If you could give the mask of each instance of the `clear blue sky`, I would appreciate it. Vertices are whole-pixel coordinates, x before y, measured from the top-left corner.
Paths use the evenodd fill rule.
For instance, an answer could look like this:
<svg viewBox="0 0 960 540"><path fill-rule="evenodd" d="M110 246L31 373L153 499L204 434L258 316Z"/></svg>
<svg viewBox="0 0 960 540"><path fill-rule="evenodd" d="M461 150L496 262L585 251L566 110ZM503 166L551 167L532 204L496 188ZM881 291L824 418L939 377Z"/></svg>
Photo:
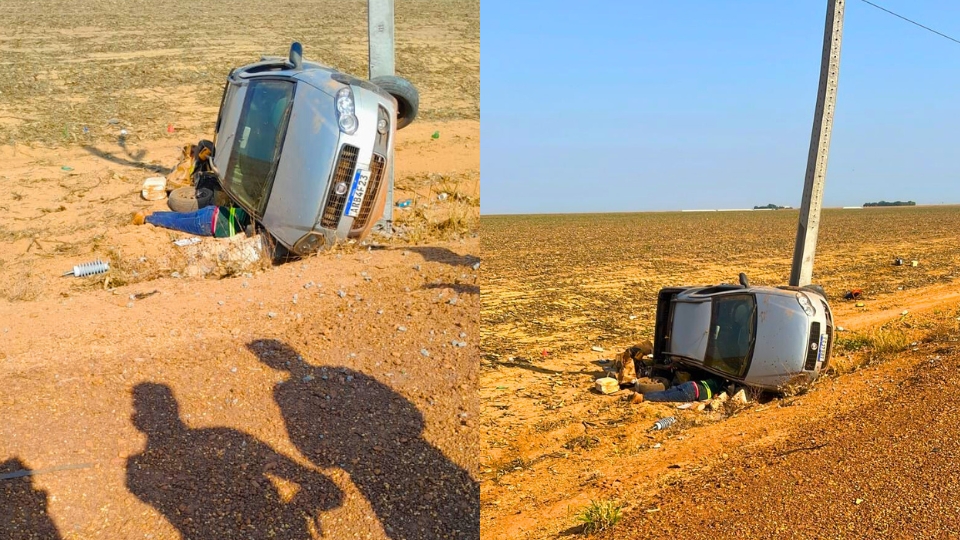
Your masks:
<svg viewBox="0 0 960 540"><path fill-rule="evenodd" d="M818 84L826 0L750 1L657 1L561 0L554 2L484 0L481 4L481 154L482 214L672 210L684 208L740 208L769 203L799 206ZM825 206L850 206L878 200L915 200L919 204L960 203L960 46L856 0L846 0L839 91L825 191ZM927 0L874 0L878 4L960 40L960 2Z"/></svg>

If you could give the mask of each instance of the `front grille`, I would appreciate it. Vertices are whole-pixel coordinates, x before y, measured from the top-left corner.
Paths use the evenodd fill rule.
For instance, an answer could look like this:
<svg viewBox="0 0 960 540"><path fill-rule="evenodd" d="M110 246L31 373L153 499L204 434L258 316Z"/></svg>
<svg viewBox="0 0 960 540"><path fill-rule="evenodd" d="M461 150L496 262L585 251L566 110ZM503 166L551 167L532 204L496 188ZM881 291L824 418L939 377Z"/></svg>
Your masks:
<svg viewBox="0 0 960 540"><path fill-rule="evenodd" d="M804 369L807 371L813 371L815 368L819 349L820 337L820 322L813 322L811 325L806 358Z"/></svg>
<svg viewBox="0 0 960 540"><path fill-rule="evenodd" d="M336 167L329 183L327 201L321 219L321 227L335 229L344 210L351 186L358 156L358 148L351 145L343 145L338 156ZM336 185L341 182L345 182L348 187L344 195L338 195L334 192Z"/></svg>
<svg viewBox="0 0 960 540"><path fill-rule="evenodd" d="M368 186L357 217L353 225L353 229L363 229L368 223L371 216L386 169L385 158L374 153L370 167L370 182Z"/></svg>

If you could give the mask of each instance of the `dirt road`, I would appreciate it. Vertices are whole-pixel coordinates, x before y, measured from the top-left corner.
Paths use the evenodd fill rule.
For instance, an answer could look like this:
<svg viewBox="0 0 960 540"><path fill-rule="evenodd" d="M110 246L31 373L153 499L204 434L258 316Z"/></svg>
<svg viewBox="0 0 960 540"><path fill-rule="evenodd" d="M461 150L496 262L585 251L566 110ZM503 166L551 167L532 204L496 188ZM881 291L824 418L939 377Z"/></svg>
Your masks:
<svg viewBox="0 0 960 540"><path fill-rule="evenodd" d="M56 525L62 538L211 538L254 537L303 538L305 529L335 538L477 538L476 417L478 287L475 269L477 238L459 242L324 255L248 277L214 281L165 278L120 288L26 302L0 303L0 370L4 384L0 390L2 474L26 468L44 473L24 479L0 481L0 538L20 538L42 518ZM158 293L138 300L129 296L154 290ZM10 509L22 509L24 516L11 518ZM67 465L77 469L42 472Z"/></svg>
<svg viewBox="0 0 960 540"><path fill-rule="evenodd" d="M778 444L725 462L712 470L684 479L665 489L630 516L611 538L648 538L659 537L718 538L734 536L745 538L891 537L914 538L943 538L960 536L960 460L960 431L955 420L960 394L951 390L960 383L960 349L954 344L930 344L909 355L911 365L895 377L888 377L895 387L876 393L870 402L816 423L803 422Z"/></svg>

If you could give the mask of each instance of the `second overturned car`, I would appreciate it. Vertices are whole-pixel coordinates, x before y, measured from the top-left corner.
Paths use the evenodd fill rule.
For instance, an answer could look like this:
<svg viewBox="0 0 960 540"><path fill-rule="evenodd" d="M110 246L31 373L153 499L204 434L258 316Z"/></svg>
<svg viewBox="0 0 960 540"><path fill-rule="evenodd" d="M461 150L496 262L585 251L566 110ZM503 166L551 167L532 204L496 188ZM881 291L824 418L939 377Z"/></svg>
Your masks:
<svg viewBox="0 0 960 540"><path fill-rule="evenodd" d="M681 367L704 372L744 385L772 391L782 391L789 386L806 384L812 381L829 366L834 331L832 314L824 292L819 286L791 287L751 287L745 275L740 274L740 284L724 284L707 287L674 287L659 291L653 352L653 372Z"/></svg>

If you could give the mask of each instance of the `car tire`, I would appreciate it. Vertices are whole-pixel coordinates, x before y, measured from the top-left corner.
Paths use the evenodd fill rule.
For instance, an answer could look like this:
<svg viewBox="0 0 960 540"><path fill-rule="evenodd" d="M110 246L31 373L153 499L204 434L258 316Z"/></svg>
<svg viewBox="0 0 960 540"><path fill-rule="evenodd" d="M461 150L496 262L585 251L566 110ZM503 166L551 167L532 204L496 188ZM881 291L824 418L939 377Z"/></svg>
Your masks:
<svg viewBox="0 0 960 540"><path fill-rule="evenodd" d="M408 80L395 76L381 76L371 79L371 82L375 84L391 95L396 99L398 105L396 129L401 129L412 123L418 114L419 102L419 94L415 87Z"/></svg>
<svg viewBox="0 0 960 540"><path fill-rule="evenodd" d="M262 245L264 254L269 260L272 265L281 265L287 262L299 259L300 257L280 243L275 237L264 229L260 228L259 232L262 236Z"/></svg>
<svg viewBox="0 0 960 540"><path fill-rule="evenodd" d="M213 191L207 188L183 187L171 191L168 197L168 206L172 211L182 213L193 212L212 204L213 198Z"/></svg>

